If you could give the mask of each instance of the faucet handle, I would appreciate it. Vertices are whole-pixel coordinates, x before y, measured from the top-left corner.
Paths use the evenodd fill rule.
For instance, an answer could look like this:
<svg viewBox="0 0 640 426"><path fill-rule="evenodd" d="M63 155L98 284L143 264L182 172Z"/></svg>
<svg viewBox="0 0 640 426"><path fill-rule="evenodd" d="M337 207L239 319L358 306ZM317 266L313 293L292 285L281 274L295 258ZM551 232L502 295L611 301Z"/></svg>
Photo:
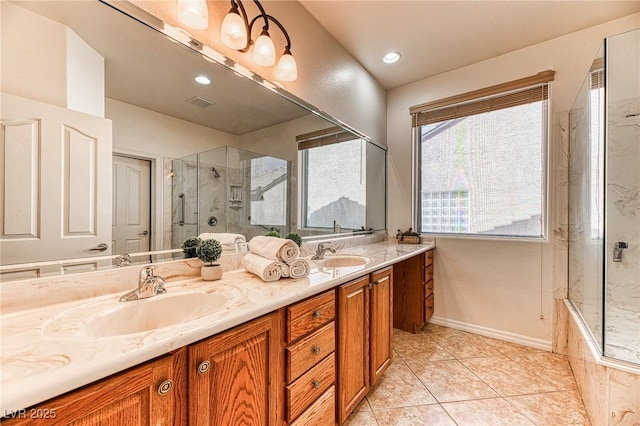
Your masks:
<svg viewBox="0 0 640 426"><path fill-rule="evenodd" d="M151 266L146 266L141 269L140 274L141 279L145 279L150 278L154 276L154 272L153 271L158 267L154 265L149 265Z"/></svg>

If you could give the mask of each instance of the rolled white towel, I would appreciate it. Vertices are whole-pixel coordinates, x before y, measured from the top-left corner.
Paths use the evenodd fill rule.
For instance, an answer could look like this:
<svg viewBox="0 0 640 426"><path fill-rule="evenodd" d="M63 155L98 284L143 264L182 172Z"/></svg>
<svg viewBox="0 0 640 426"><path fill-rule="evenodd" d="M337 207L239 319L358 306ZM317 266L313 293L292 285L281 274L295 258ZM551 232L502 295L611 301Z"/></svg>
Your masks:
<svg viewBox="0 0 640 426"><path fill-rule="evenodd" d="M310 266L308 262L304 259L295 259L287 264L288 272L288 276L295 279L304 278L308 276L310 272Z"/></svg>
<svg viewBox="0 0 640 426"><path fill-rule="evenodd" d="M248 271L260 277L264 282L270 282L279 280L282 276L282 265L280 262L265 258L259 255L252 253L247 253L243 258L241 262L241 266Z"/></svg>
<svg viewBox="0 0 640 426"><path fill-rule="evenodd" d="M257 236L252 238L249 244L249 251L269 259L276 260L282 262L289 263L298 257L300 253L299 248L296 243L291 240L287 239L273 237Z"/></svg>
<svg viewBox="0 0 640 426"><path fill-rule="evenodd" d="M240 242L246 242L245 236L241 234L227 233L203 233L198 236L204 240L213 239L217 240L222 244L230 244Z"/></svg>

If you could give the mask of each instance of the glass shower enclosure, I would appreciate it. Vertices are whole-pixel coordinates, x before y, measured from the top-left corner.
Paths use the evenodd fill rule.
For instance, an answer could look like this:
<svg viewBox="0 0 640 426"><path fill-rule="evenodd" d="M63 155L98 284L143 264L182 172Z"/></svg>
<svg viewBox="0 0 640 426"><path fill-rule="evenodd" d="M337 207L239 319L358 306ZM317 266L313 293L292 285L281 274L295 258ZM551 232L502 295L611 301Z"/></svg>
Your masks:
<svg viewBox="0 0 640 426"><path fill-rule="evenodd" d="M605 39L569 115L569 299L576 308L604 356L640 364L640 29Z"/></svg>
<svg viewBox="0 0 640 426"><path fill-rule="evenodd" d="M245 235L247 241L254 236L263 235L271 229L286 233L289 226L289 172L290 166L288 161L232 147L225 146L173 160L172 197L172 247L179 247L186 238L196 236L206 232L221 233L236 233Z"/></svg>

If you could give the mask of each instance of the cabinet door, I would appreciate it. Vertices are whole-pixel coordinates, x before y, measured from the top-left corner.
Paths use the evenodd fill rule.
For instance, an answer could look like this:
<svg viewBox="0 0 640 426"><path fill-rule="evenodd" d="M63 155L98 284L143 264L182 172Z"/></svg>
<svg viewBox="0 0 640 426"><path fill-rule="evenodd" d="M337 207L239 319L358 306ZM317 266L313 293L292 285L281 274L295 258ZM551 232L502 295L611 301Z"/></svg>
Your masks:
<svg viewBox="0 0 640 426"><path fill-rule="evenodd" d="M393 318L392 308L393 294L393 271L392 266L371 274L372 286L370 296L370 385L373 386L391 363L392 351L392 340Z"/></svg>
<svg viewBox="0 0 640 426"><path fill-rule="evenodd" d="M131 369L33 407L16 413L12 419L2 420L2 425L67 425L71 424L80 426L139 425L169 426L178 425L187 425L186 410L186 350L182 349L172 354Z"/></svg>
<svg viewBox="0 0 640 426"><path fill-rule="evenodd" d="M273 313L190 346L188 355L189 401L189 425L276 425L280 410L278 384L282 382L277 378L284 370L279 352L280 331L279 313Z"/></svg>
<svg viewBox="0 0 640 426"><path fill-rule="evenodd" d="M339 424L342 424L369 390L369 292L368 287L370 286L369 277L366 276L339 287L338 294L338 383Z"/></svg>

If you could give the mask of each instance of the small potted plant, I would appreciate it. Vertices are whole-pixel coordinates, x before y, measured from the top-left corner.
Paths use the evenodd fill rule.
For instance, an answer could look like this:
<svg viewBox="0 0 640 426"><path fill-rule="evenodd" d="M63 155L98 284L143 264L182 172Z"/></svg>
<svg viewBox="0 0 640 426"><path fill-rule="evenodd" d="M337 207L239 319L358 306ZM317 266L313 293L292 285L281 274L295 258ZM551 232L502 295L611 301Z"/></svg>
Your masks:
<svg viewBox="0 0 640 426"><path fill-rule="evenodd" d="M291 232L287 234L285 238L293 241L299 246L297 247L301 247L302 243L302 239L299 234L294 232Z"/></svg>
<svg viewBox="0 0 640 426"><path fill-rule="evenodd" d="M210 281L219 280L222 276L223 271L221 265L213 263L219 259L222 253L222 246L220 242L214 239L209 239L201 242L196 249L197 257L205 263L201 269L201 276L203 280Z"/></svg>
<svg viewBox="0 0 640 426"><path fill-rule="evenodd" d="M196 248L197 250L198 245L202 243L202 240L198 237L189 237L184 240L181 247L183 250L185 258L193 258L197 257Z"/></svg>
<svg viewBox="0 0 640 426"><path fill-rule="evenodd" d="M277 230L273 230L273 229L269 231L265 234L265 236L270 237L275 237L279 238L280 236L279 232Z"/></svg>

